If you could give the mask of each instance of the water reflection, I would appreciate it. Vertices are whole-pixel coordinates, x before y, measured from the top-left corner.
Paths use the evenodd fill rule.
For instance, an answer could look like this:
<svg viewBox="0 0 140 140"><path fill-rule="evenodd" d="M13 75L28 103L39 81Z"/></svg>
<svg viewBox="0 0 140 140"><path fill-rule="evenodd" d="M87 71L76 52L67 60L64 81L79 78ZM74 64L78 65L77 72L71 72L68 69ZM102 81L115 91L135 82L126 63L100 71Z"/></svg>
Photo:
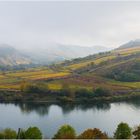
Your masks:
<svg viewBox="0 0 140 140"><path fill-rule="evenodd" d="M46 103L16 103L15 105L19 107L22 113L27 114L31 114L29 113L35 112L41 116L47 115L49 113L49 109L51 105Z"/></svg>
<svg viewBox="0 0 140 140"><path fill-rule="evenodd" d="M38 115L43 116L47 115L49 114L49 110L52 105L56 105L61 108L63 114L68 114L74 110L80 110L85 111L89 109L98 110L108 110L112 107L111 106L109 103L105 103L89 104L71 104L73 103L67 104L58 104L42 103L37 103L31 102L33 103L14 103L14 105L19 107L22 113L27 114L31 114L29 113L36 112Z"/></svg>
<svg viewBox="0 0 140 140"><path fill-rule="evenodd" d="M72 112L74 110L79 110L86 111L90 109L94 110L95 112L95 110L102 111L106 111L110 110L111 106L111 103L103 102L99 102L95 104L88 103L84 104L71 104L73 103L65 104L57 104L45 103L41 103L30 102L26 103L14 103L14 105L19 107L22 113L26 114L30 114L30 113L34 112L41 116L44 116L49 114L50 107L53 105L55 105L59 107L60 108L61 108L63 114L68 114ZM130 100L126 102L127 101L121 102L120 102L117 104L122 103L129 104L131 106L137 108L135 109L140 109L140 98L135 99L131 100ZM6 104L8 103L3 103Z"/></svg>
<svg viewBox="0 0 140 140"><path fill-rule="evenodd" d="M0 103L0 125L4 128L10 127L16 130L20 127L22 128L26 128L30 126L37 126L42 130L43 134L48 136L50 139L62 124L69 124L73 126L76 130L79 135L82 131L83 131L88 128L94 128L96 127L106 132L111 136L115 130L118 124L119 123L123 121L129 123L132 128L135 125L140 124L140 99L134 99L126 102L108 103L99 102L95 104L83 104L85 103L79 104L61 104L39 103Z"/></svg>
<svg viewBox="0 0 140 140"><path fill-rule="evenodd" d="M125 100L125 103L130 105L136 108L136 109L140 109L140 98L135 98L137 99L130 100L126 102Z"/></svg>

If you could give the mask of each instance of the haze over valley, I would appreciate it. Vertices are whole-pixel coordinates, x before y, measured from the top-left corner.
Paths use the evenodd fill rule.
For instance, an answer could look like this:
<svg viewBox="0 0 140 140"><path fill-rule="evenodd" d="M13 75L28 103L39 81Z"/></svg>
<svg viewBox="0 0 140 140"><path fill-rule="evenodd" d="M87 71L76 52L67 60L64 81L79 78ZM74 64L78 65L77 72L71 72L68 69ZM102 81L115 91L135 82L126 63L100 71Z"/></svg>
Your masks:
<svg viewBox="0 0 140 140"><path fill-rule="evenodd" d="M101 46L84 46L71 45L57 44L49 44L46 46L39 46L41 47L35 46L34 48L30 47L23 47L25 48L11 46L8 44L0 44L0 65L3 66L10 65L8 66L21 65L36 64L45 65L52 64L60 62L67 60L72 60L72 59L85 57L89 55L97 54L97 53L110 51L113 49L107 47ZM121 45L121 46L114 48L116 49L120 49L140 47L140 39L135 39L137 40L133 40Z"/></svg>

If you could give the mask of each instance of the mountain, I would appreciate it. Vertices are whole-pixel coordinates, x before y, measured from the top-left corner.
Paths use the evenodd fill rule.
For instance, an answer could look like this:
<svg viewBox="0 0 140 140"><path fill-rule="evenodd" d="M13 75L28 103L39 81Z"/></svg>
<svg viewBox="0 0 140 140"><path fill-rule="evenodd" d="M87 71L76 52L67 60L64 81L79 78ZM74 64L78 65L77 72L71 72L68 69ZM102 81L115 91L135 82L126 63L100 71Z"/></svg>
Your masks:
<svg viewBox="0 0 140 140"><path fill-rule="evenodd" d="M140 47L140 39L135 39L137 40L133 40L126 43L120 46L118 49L123 49L127 48Z"/></svg>
<svg viewBox="0 0 140 140"><path fill-rule="evenodd" d="M94 54L100 52L107 51L108 49L106 47L100 46L87 47L83 46L73 45L55 44L50 44L46 46L29 47L23 50L22 51L29 56L33 61L37 63L48 64L65 60L67 59L68 60L75 58L89 56L87 55Z"/></svg>
<svg viewBox="0 0 140 140"><path fill-rule="evenodd" d="M3 66L11 66L23 64L30 64L31 62L31 61L28 57L24 55L20 52L11 46L6 44L0 44L0 65Z"/></svg>
<svg viewBox="0 0 140 140"><path fill-rule="evenodd" d="M2 65L7 66L7 65L11 66L23 64L28 64L32 63L37 64L49 64L66 60L69 60L74 58L83 57L100 52L102 52L107 50L108 49L102 46L99 46L87 47L72 45L53 44L49 44L48 46L43 46L30 47L30 46L24 49L19 49L20 47L15 48L7 44L0 44L0 65Z"/></svg>

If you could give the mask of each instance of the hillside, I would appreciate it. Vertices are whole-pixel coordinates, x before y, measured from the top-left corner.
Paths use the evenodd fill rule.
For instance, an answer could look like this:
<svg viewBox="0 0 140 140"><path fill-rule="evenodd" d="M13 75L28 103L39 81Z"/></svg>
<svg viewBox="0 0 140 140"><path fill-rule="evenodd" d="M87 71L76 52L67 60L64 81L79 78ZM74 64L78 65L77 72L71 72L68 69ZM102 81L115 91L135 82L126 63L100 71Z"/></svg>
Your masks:
<svg viewBox="0 0 140 140"><path fill-rule="evenodd" d="M137 40L132 40L122 45L117 49L120 49L131 48L140 47L140 39L135 39Z"/></svg>
<svg viewBox="0 0 140 140"><path fill-rule="evenodd" d="M11 66L25 64L30 64L31 62L31 60L26 56L21 53L11 46L6 44L1 44L0 47L0 66Z"/></svg>
<svg viewBox="0 0 140 140"><path fill-rule="evenodd" d="M132 90L139 89L140 87L140 79L139 75L140 63L140 50L139 46L134 48L130 48L119 50L115 50L108 52L98 54L79 59L76 59L72 61L67 61L61 64L61 67L63 67L63 69L71 71L73 73L71 77L64 80L57 80L57 84L58 82L59 84L64 82L69 84L70 85L75 86L86 87L90 89L100 87L107 88L115 92L127 92L128 90Z"/></svg>
<svg viewBox="0 0 140 140"><path fill-rule="evenodd" d="M102 52L108 50L108 49L102 46L87 47L81 46L71 45L53 44L46 46L33 46L33 47L31 46L23 48L18 46L18 47L15 46L13 47L9 45L5 44L0 44L0 65L3 66L14 66L32 64L30 63L35 64L43 65L60 62L66 60L70 60L74 58L83 57L100 52Z"/></svg>
<svg viewBox="0 0 140 140"><path fill-rule="evenodd" d="M92 88L98 86L108 86L112 86L111 89L116 88L120 89L122 88L127 89L135 87L136 81L138 86L140 86L139 80L139 72L140 48L127 48L129 49L115 50L111 51L88 56L87 57L75 59L71 61L66 61L62 63L48 66L49 67L44 67L28 69L23 71L17 71L11 72L11 71L3 73L0 74L0 86L6 88L7 88L6 84L7 85L12 88L17 87L23 80L26 81L34 80L37 81L43 81L49 79L54 79L48 84L53 85L54 82L54 86L51 87L61 87L61 83L63 83L63 77L65 77L64 81L69 83L69 85L76 86L82 86ZM129 80L122 80L118 78L116 78L117 74L120 74L120 71L123 72L134 74L137 78L137 79L133 78ZM114 73L117 71L118 73ZM116 74L112 76L113 75L111 74ZM11 80L8 79L10 78Z"/></svg>
<svg viewBox="0 0 140 140"><path fill-rule="evenodd" d="M79 94L78 98L84 98L85 96L91 97L88 95L98 88L102 88L100 93L111 93L108 95L102 95L109 99L113 99L114 100L119 98L119 99L123 97L128 98L131 96L140 96L140 70L139 72L140 66L140 47L136 47L134 48L130 48L115 50L110 51L88 56L87 57L75 59L70 61L66 61L59 64L54 64L47 67L45 65L44 67L32 68L24 70L0 72L0 90L16 91L20 91L22 87L26 87L22 85L28 85L29 82L33 87L31 86L33 93L36 92L38 88L34 86L40 86L44 92L46 85L50 93L55 91L54 96L59 96L60 92L65 89L63 96L68 92L68 95L74 93ZM45 100L49 97L45 96L47 98L43 98L40 100ZM53 98L52 96L49 98ZM87 93L87 95L84 94Z"/></svg>

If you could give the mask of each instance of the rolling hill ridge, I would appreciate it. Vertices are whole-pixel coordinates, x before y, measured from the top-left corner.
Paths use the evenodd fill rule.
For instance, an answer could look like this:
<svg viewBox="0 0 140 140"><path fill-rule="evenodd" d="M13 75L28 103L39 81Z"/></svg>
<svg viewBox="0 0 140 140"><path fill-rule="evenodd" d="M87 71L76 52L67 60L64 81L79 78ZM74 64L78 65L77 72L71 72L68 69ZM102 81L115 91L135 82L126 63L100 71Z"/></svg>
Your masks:
<svg viewBox="0 0 140 140"><path fill-rule="evenodd" d="M132 40L122 45L118 48L116 49L120 49L131 48L140 47L140 39L135 39L137 40Z"/></svg>
<svg viewBox="0 0 140 140"><path fill-rule="evenodd" d="M35 95L35 98L42 100L48 100L48 98L57 101L57 97L65 100L65 96L71 95L69 99L76 97L76 101L80 98L87 101L91 98L91 92L93 95L91 99L96 100L93 93L99 88L99 93L103 93L106 95L101 95L101 99L105 100L109 100L128 99L131 97L136 97L140 96L140 47L137 47L118 49L106 52L103 52L85 57L81 58L77 58L72 60L67 60L63 62L54 64L47 66L43 66L34 68L30 68L21 70L7 71L0 71L0 90L2 90L2 93L8 91L7 95L3 94L1 96L7 99L7 96L11 99L13 99L13 93L14 91L15 95L14 100L17 99L17 95L22 101L22 95L25 99L30 99L30 96L24 96L30 94L33 99ZM25 85L30 85L33 93L22 94ZM38 94L32 94L38 91L38 87L37 86L41 87L43 91L42 95ZM44 96L44 92L48 92L49 89L49 95ZM66 91L63 94L59 97L62 90ZM9 92L12 92L11 96L9 97ZM55 96L50 95L51 93ZM64 94L68 93L68 95Z"/></svg>
<svg viewBox="0 0 140 140"><path fill-rule="evenodd" d="M0 65L3 66L16 66L21 65L36 64L43 65L60 62L66 60L70 60L74 58L83 57L87 56L90 54L94 54L100 52L102 52L109 49L106 48L101 46L87 47L78 46L72 45L66 45L58 44L46 46L34 47L27 47L27 49L18 49L21 47L17 47L17 49L7 44L0 44Z"/></svg>
<svg viewBox="0 0 140 140"><path fill-rule="evenodd" d="M0 80L2 80L1 87L2 87L6 88L8 83L8 87L15 88L19 88L20 82L25 81L29 81L31 80L39 82L40 81L44 81L52 79L53 80L47 84L50 84L55 90L55 87L61 87L64 81L65 82L74 87L78 86L79 87L93 88L99 86L107 87L112 89L124 89L139 88L140 84L139 71L140 63L139 65L140 55L140 47L136 47L134 48L130 48L115 50L107 52L103 52L98 54L87 56L88 57L74 59L70 61L70 60L65 61L59 64L54 64L47 67L42 67L29 69L22 71L14 71L14 73L10 72L5 72L5 75L0 74L1 79ZM14 80L14 82L10 81L6 81L9 77ZM129 77L126 80L125 77ZM136 83L139 86L135 86Z"/></svg>
<svg viewBox="0 0 140 140"><path fill-rule="evenodd" d="M0 47L0 65L3 66L12 66L16 65L29 64L31 63L31 60L25 55L13 48L13 47L6 44L1 44Z"/></svg>

